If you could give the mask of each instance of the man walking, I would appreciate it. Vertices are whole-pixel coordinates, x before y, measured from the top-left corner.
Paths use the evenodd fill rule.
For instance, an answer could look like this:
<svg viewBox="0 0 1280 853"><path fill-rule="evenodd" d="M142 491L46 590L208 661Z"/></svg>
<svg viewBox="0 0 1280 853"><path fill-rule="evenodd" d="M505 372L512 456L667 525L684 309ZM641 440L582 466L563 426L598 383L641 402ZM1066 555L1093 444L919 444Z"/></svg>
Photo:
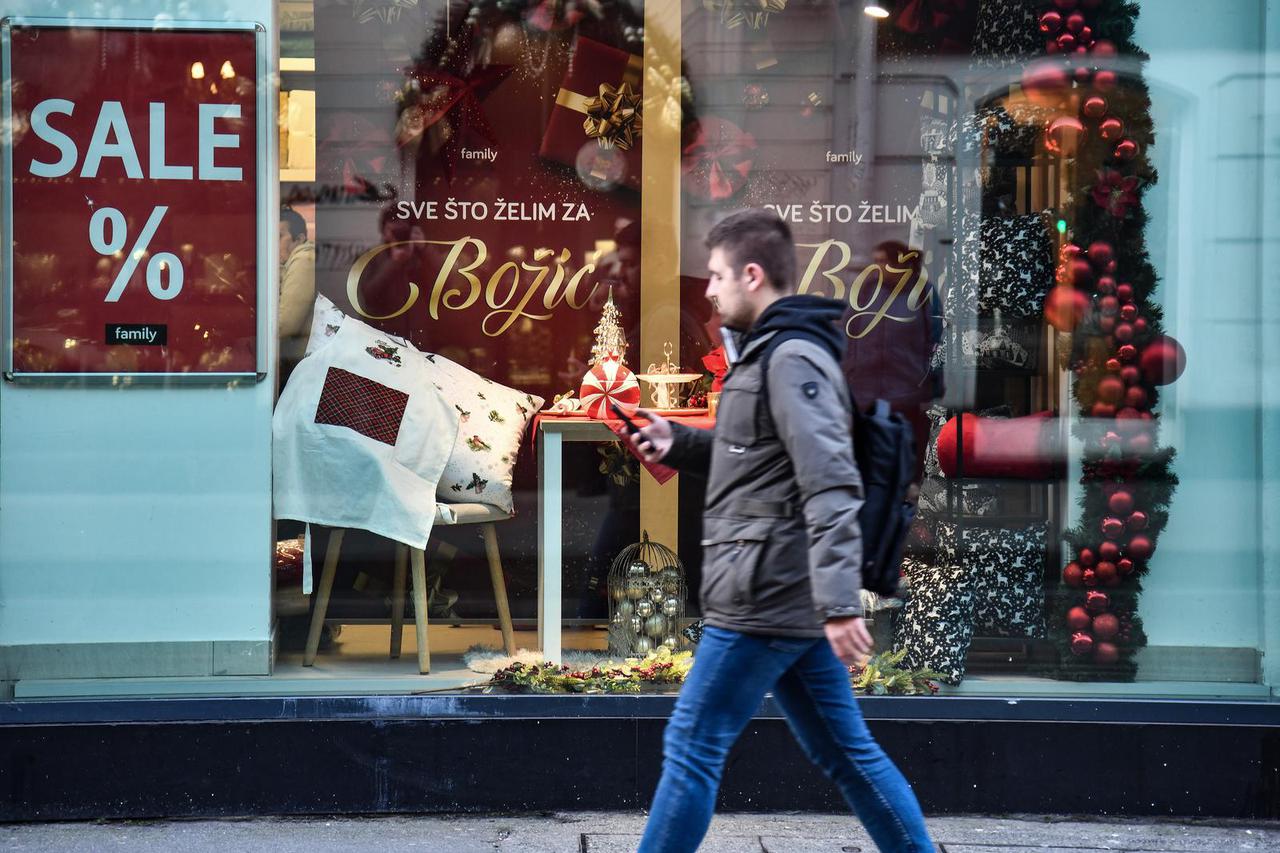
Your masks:
<svg viewBox="0 0 1280 853"><path fill-rule="evenodd" d="M846 666L871 652L872 640L863 622L860 595L861 544L857 516L864 492L850 443L851 404L840 366L845 336L835 325L843 309L835 300L795 295L795 246L787 224L770 212L749 209L724 219L708 235L710 281L705 294L741 343L723 388L715 430L690 429L642 410L649 423L630 438L644 458L708 476L704 516L702 602L706 625L695 660L666 730L663 770L639 853L695 851L708 829L727 753L770 690L807 755L835 782L882 851L933 851L918 803L906 780L871 737L854 699ZM774 335L798 332L768 353Z"/></svg>

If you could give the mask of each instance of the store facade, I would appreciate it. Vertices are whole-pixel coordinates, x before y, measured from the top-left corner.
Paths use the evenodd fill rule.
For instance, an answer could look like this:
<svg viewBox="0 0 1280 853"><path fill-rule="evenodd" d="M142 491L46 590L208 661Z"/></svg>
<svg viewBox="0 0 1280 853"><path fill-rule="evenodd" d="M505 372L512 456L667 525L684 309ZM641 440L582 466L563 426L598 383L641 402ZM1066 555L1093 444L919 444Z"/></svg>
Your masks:
<svg viewBox="0 0 1280 853"><path fill-rule="evenodd" d="M843 301L847 380L857 400L885 399L913 425L919 451L918 492L899 596L864 602L883 656L851 676L878 731L934 811L1039 811L1274 816L1280 812L1280 546L1277 237L1280 11L1264 0L1228 3L997 0L588 2L369 0L224 4L215 16L181 2L8 2L5 9L5 380L0 389L0 713L13 780L7 818L643 806L657 778L661 729L698 639L702 483L628 454L607 406L640 404L710 428L727 359L707 284L705 233L731 211L767 206L790 224L798 245L798 290ZM835 808L767 702L726 781L725 802L736 807Z"/></svg>

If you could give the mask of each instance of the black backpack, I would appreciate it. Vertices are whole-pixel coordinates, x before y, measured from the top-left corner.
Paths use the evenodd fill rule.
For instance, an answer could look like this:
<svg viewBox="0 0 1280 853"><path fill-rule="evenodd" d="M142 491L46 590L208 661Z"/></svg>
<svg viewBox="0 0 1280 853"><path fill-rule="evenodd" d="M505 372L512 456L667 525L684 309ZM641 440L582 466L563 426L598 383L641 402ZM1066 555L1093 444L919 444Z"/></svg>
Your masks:
<svg viewBox="0 0 1280 853"><path fill-rule="evenodd" d="M906 498L915 474L914 431L901 413L892 412L887 401L878 399L864 412L854 399L851 431L855 460L863 480L864 503L859 513L863 550L861 582L863 588L882 596L893 596L898 588L902 556L916 509ZM776 333L765 345L761 358L763 400L768 400L768 364L773 351L784 341L798 338L812 341L827 350L827 344L818 336L799 329L788 329Z"/></svg>

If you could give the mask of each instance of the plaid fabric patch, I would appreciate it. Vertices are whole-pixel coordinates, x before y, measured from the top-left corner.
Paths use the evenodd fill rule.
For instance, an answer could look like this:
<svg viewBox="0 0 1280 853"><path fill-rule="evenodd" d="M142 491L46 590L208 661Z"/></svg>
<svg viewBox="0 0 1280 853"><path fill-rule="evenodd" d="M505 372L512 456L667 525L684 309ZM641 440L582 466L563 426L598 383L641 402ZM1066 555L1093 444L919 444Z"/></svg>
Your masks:
<svg viewBox="0 0 1280 853"><path fill-rule="evenodd" d="M336 367L329 367L315 416L315 422L346 427L377 441L394 446L409 398L405 393Z"/></svg>

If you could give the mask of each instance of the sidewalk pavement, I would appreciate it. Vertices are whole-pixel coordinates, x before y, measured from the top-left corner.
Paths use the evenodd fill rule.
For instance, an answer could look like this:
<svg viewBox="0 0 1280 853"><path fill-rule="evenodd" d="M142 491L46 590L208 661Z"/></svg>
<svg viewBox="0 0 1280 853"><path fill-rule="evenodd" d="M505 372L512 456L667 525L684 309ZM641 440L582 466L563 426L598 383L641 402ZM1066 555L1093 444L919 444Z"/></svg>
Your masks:
<svg viewBox="0 0 1280 853"><path fill-rule="evenodd" d="M645 821L642 813L574 813L530 815L301 818L257 818L237 820L143 821L0 825L0 851L23 850L224 853L231 851L271 851L275 853L326 853L336 851L427 851L434 853L621 853L635 850ZM1022 815L997 817L941 817L928 820L934 839L944 853L1063 853L1070 851L1129 851L1145 853L1230 853L1234 851L1280 851L1280 822L1255 822L1074 818ZM875 847L853 818L837 815L798 813L717 815L701 853L874 853Z"/></svg>

